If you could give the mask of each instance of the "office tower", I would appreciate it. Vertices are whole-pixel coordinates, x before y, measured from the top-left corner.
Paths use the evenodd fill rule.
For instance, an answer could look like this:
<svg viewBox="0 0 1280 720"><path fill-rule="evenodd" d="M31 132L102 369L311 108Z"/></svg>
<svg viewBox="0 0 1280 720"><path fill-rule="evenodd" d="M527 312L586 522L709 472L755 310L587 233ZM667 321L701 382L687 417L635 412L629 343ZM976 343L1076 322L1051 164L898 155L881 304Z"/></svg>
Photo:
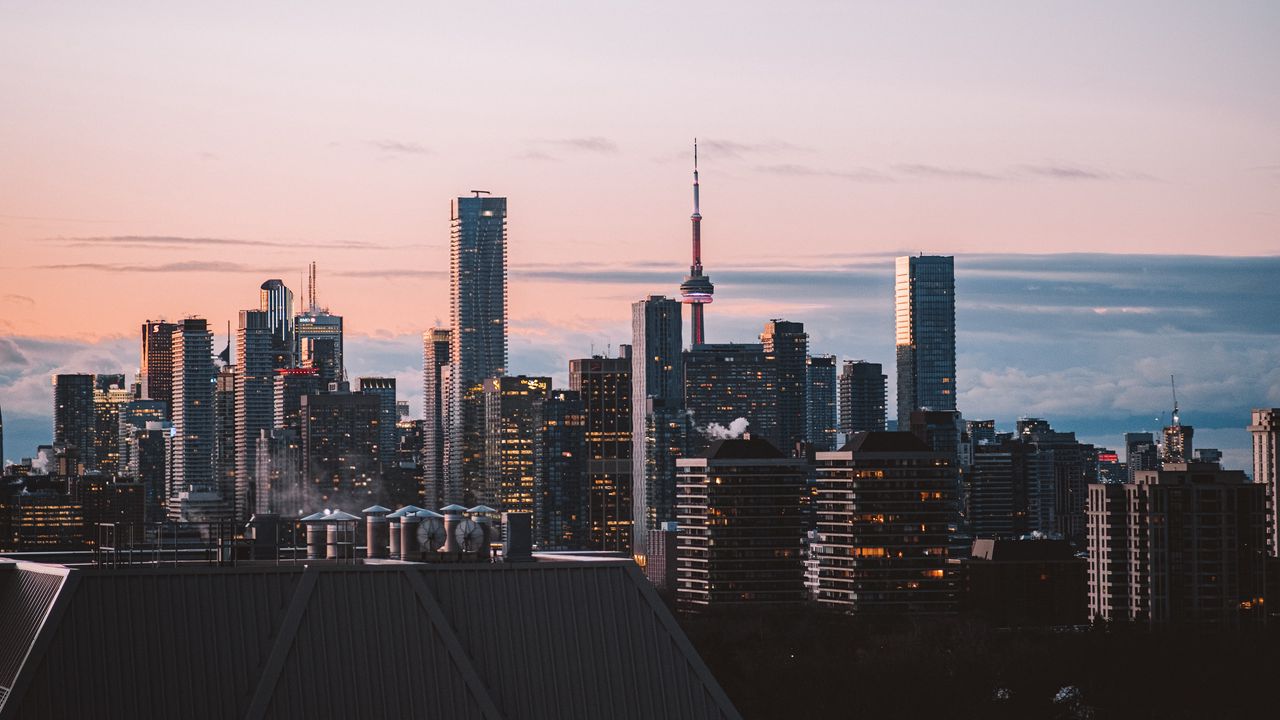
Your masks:
<svg viewBox="0 0 1280 720"><path fill-rule="evenodd" d="M376 395L382 402L381 435L379 442L379 457L385 470L393 467L396 463L397 446L396 437L397 412L396 405L396 378L363 377L359 379L359 392L369 395Z"/></svg>
<svg viewBox="0 0 1280 720"><path fill-rule="evenodd" d="M293 430L300 434L303 422L301 416L302 396L320 393L324 389L317 368L280 368L275 371L273 394L274 410L273 414L275 427Z"/></svg>
<svg viewBox="0 0 1280 720"><path fill-rule="evenodd" d="M238 367L232 363L216 368L214 399L214 421L215 425L214 454L214 475L218 492L229 500L235 520L240 521L249 519L242 515L244 506L237 507L237 478L238 474L237 451L238 400L237 395Z"/></svg>
<svg viewBox="0 0 1280 720"><path fill-rule="evenodd" d="M839 381L840 432L848 437L857 432L885 431L887 419L887 376L883 373L881 365L860 360L854 361L844 361ZM905 421L899 428L906 431L908 425Z"/></svg>
<svg viewBox="0 0 1280 720"><path fill-rule="evenodd" d="M684 377L680 302L665 297L653 295L632 304L632 385L631 396L632 416L631 489L633 529L631 539L632 553L643 560L648 530L658 526L654 523L673 520L674 516L658 517L649 508L649 502L654 492L674 494L675 476L651 476L646 473L646 418L649 408L655 406L676 409L682 405ZM669 463L659 463L657 467L667 467Z"/></svg>
<svg viewBox="0 0 1280 720"><path fill-rule="evenodd" d="M1161 463L1183 463L1190 462L1193 458L1193 443L1194 427L1187 425L1182 425L1176 413L1173 424L1163 429L1163 444L1161 456Z"/></svg>
<svg viewBox="0 0 1280 720"><path fill-rule="evenodd" d="M990 443L975 445L972 464L966 476L967 490L966 514L970 531L975 538L1010 538L1019 536L1019 515L1025 520L1025 507L1020 507L1015 479L1015 457L1011 449Z"/></svg>
<svg viewBox="0 0 1280 720"><path fill-rule="evenodd" d="M428 507L444 507L444 497L444 418L442 414L444 395L447 391L442 384L442 368L450 362L451 331L447 328L431 328L423 334L423 416L425 421L422 454L424 485L423 491L424 501Z"/></svg>
<svg viewBox="0 0 1280 720"><path fill-rule="evenodd" d="M808 336L805 332L803 323L773 319L766 323L764 330L759 337L764 350L766 361L774 366L777 419L777 428L775 432L779 448L787 455L793 454L797 444L806 441Z"/></svg>
<svg viewBox="0 0 1280 720"><path fill-rule="evenodd" d="M1214 448L1196 448L1194 452L1194 458L1193 462L1198 463L1211 463L1220 464L1223 458L1223 454L1221 450Z"/></svg>
<svg viewBox="0 0 1280 720"><path fill-rule="evenodd" d="M1077 547L1083 547L1087 525L1086 506L1089 484L1097 482L1097 469L1096 454L1093 446L1077 442L1074 432L1057 432L1043 419L1023 418L1017 421L1017 436L1036 450L1038 466L1035 470L1037 480L1034 513L1036 529L1049 533L1056 533Z"/></svg>
<svg viewBox="0 0 1280 720"><path fill-rule="evenodd" d="M107 392L112 389L127 389L125 381L125 376L122 372L115 374L96 374L94 377L94 387L95 391Z"/></svg>
<svg viewBox="0 0 1280 720"><path fill-rule="evenodd" d="M896 258L895 309L897 371L897 417L900 429L906 427L912 411L923 409L941 411L956 410L956 366L954 258L949 256L911 256Z"/></svg>
<svg viewBox="0 0 1280 720"><path fill-rule="evenodd" d="M293 303L293 294L280 279L269 279L261 285L259 310L267 314L266 324L270 329L275 345L278 349L293 349L293 324L294 320Z"/></svg>
<svg viewBox="0 0 1280 720"><path fill-rule="evenodd" d="M379 489L378 446L381 435L382 401L378 396L347 392L330 392L304 396L300 400L303 482L313 491L304 501L303 509L312 511L336 507L362 507L376 503Z"/></svg>
<svg viewBox="0 0 1280 720"><path fill-rule="evenodd" d="M1263 486L1268 499L1269 515L1269 553L1273 556L1280 555L1280 491L1280 473L1277 462L1280 443L1280 408L1254 409L1251 414L1251 422L1248 427L1252 441L1253 482Z"/></svg>
<svg viewBox="0 0 1280 720"><path fill-rule="evenodd" d="M957 598L957 580L949 564L951 537L959 520L956 503L956 470L947 456L933 451L911 432L870 432L855 434L839 452L818 453L817 538L811 549L819 560L818 603L826 607L851 613L944 613L954 611Z"/></svg>
<svg viewBox="0 0 1280 720"><path fill-rule="evenodd" d="M678 460L678 575L677 604L682 611L695 612L734 606L800 603L805 599L800 543L804 533L800 506L805 474L802 461L787 458L767 440L746 437L716 441L705 455Z"/></svg>
<svg viewBox="0 0 1280 720"><path fill-rule="evenodd" d="M1124 463L1120 462L1118 453L1107 448L1096 448L1097 468L1097 483L1122 483L1127 481L1127 470ZM1213 462L1218 462L1221 458L1207 460Z"/></svg>
<svg viewBox="0 0 1280 720"><path fill-rule="evenodd" d="M307 309L296 316L293 323L294 343L292 360L299 366L316 368L323 387L327 388L329 384L344 381L344 357L343 320L342 316L331 314L328 309L317 304L316 295L316 267L314 261L310 266L307 305Z"/></svg>
<svg viewBox="0 0 1280 720"><path fill-rule="evenodd" d="M1159 469L1160 465L1159 449L1151 432L1141 432L1139 433L1124 433L1126 454L1125 459L1128 482L1133 482L1138 471Z"/></svg>
<svg viewBox="0 0 1280 720"><path fill-rule="evenodd" d="M625 354L615 358L595 357L569 360L569 388L579 393L584 406L586 425L585 432L589 538L584 546L591 549L624 552L630 547L632 515L633 432L632 423L632 355Z"/></svg>
<svg viewBox="0 0 1280 720"><path fill-rule="evenodd" d="M119 471L120 450L119 445L120 415L123 406L133 400L132 392L124 384L123 375L111 376L97 375L98 382L93 394L94 412L93 468L101 473L111 475Z"/></svg>
<svg viewBox="0 0 1280 720"><path fill-rule="evenodd" d="M504 375L507 367L507 348L506 197L482 197L478 191L474 197L457 199L452 214L450 285L450 383L447 397L441 400L451 411L445 419L445 501L452 502L475 500L477 486L484 482L484 453L485 433L483 383L487 379Z"/></svg>
<svg viewBox="0 0 1280 720"><path fill-rule="evenodd" d="M236 370L234 376L235 410L235 432L234 517L237 522L246 522L257 506L254 497L257 477L256 464L258 455L256 445L262 434L275 426L275 393L276 371L281 367L283 358L278 355L281 343L279 318L272 314L284 311L282 306L267 310L240 310L236 347ZM264 284L264 300L272 300L265 294L284 290L283 285L271 292Z"/></svg>
<svg viewBox="0 0 1280 720"><path fill-rule="evenodd" d="M998 443L997 434L994 420L970 420L965 422L965 430L974 446L988 445Z"/></svg>
<svg viewBox="0 0 1280 720"><path fill-rule="evenodd" d="M161 321L146 320L141 327L141 346L139 376L139 385L142 392L141 398L159 400L165 403L167 412L172 415L173 373L173 357L172 342L173 332L178 329L178 324Z"/></svg>
<svg viewBox="0 0 1280 720"><path fill-rule="evenodd" d="M679 459L689 456L694 447L703 447L695 437L696 432L692 425L689 413L681 406L671 406L659 400L651 399L647 401L644 436L644 474L646 478L677 478ZM676 514L676 487L674 482L647 482L645 486L645 517L637 519L637 529L642 526L651 530L674 518Z"/></svg>
<svg viewBox="0 0 1280 720"><path fill-rule="evenodd" d="M1175 622L1238 623L1251 609L1261 612L1266 558L1266 495L1264 486L1250 482L1243 472L1222 470L1217 464L1165 463L1162 469L1138 471L1133 484L1093 484L1089 486L1088 544L1090 564L1090 609L1093 617L1107 620L1148 622L1154 624Z"/></svg>
<svg viewBox="0 0 1280 720"><path fill-rule="evenodd" d="M475 488L476 503L493 506L502 511L534 512L536 457L535 439L541 422L539 412L550 391L551 378L547 377L532 377L520 375L489 378L483 382L485 428L484 483Z"/></svg>
<svg viewBox="0 0 1280 720"><path fill-rule="evenodd" d="M173 379L171 416L174 436L170 471L170 491L175 494L192 491L200 494L186 496L189 501L203 503L210 501L209 494L217 492L214 475L215 427L215 373L212 355L212 335L204 318L188 318L177 324L172 334ZM195 517L184 513L181 507L175 507L170 499L170 515L177 517Z"/></svg>
<svg viewBox="0 0 1280 720"><path fill-rule="evenodd" d="M54 444L74 448L80 460L86 468L94 467L94 432L96 423L93 398L95 376L87 374L60 374L53 376L54 396Z"/></svg>
<svg viewBox="0 0 1280 720"><path fill-rule="evenodd" d="M695 452L706 447L715 439L742 432L743 421L754 438L765 439L781 449L783 444L779 430L779 416L777 363L770 360L761 344L718 343L700 345L684 353L684 405L701 436L693 447Z"/></svg>
<svg viewBox="0 0 1280 720"><path fill-rule="evenodd" d="M139 422L122 420L123 432L121 446L121 457L127 457L127 463L121 467L121 474L142 485L144 496L144 520L149 523L162 521L167 500L165 492L168 448L172 426L167 420L146 419L142 417ZM138 402L154 402L144 400Z"/></svg>
<svg viewBox="0 0 1280 720"><path fill-rule="evenodd" d="M691 216L692 244L692 256L690 272L680 287L683 303L690 305L691 335L691 344L695 346L705 342L704 306L713 302L714 287L708 276L704 276L701 258L701 250L699 180L697 161L697 146L696 139L694 144L693 197L693 212Z"/></svg>
<svg viewBox="0 0 1280 720"><path fill-rule="evenodd" d="M817 355L808 357L806 365L807 402L806 439L817 451L835 450L839 430L837 414L838 402L836 359L835 355Z"/></svg>
<svg viewBox="0 0 1280 720"><path fill-rule="evenodd" d="M586 412L579 391L553 390L534 408L537 421L535 436L534 531L535 542L543 550L581 550L590 548L589 499L587 480L587 425Z"/></svg>

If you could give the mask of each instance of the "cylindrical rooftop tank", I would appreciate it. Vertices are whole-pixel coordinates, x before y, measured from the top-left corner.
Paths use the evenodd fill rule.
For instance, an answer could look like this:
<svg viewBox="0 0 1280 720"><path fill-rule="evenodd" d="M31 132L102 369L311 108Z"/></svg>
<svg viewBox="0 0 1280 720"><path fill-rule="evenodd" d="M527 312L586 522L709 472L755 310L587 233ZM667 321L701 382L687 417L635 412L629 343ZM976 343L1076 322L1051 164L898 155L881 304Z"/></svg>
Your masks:
<svg viewBox="0 0 1280 720"><path fill-rule="evenodd" d="M402 560L419 560L420 546L418 532L420 519L414 514L408 514L400 518L400 547Z"/></svg>

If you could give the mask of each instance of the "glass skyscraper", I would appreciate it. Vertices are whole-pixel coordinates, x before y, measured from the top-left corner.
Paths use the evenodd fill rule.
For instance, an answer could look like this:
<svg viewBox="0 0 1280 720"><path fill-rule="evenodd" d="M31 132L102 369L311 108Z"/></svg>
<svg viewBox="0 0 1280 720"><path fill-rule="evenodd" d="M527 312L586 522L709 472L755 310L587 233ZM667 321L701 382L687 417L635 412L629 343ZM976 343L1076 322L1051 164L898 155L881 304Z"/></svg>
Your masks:
<svg viewBox="0 0 1280 720"><path fill-rule="evenodd" d="M940 411L956 409L956 366L954 258L949 256L907 256L896 259L895 308L898 428L908 427L912 411L922 409Z"/></svg>

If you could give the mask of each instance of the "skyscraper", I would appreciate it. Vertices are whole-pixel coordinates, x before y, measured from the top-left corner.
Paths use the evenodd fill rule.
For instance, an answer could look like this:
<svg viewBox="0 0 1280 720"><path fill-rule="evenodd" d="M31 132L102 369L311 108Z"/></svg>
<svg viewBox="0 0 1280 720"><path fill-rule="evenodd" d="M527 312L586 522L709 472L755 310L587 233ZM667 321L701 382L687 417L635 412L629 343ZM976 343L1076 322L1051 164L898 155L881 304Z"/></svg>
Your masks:
<svg viewBox="0 0 1280 720"><path fill-rule="evenodd" d="M307 309L296 316L293 325L294 341L293 360L300 366L317 368L323 386L344 381L344 341L342 316L331 314L328 309L317 304L316 295L316 267L314 261L310 267Z"/></svg>
<svg viewBox="0 0 1280 720"><path fill-rule="evenodd" d="M92 467L102 473L110 475L120 472L119 462L120 456L119 440L121 408L134 399L131 391L125 385L122 375L110 376L98 375L93 397L95 418L93 455L94 461ZM107 386L102 388L105 379Z"/></svg>
<svg viewBox="0 0 1280 720"><path fill-rule="evenodd" d="M482 385L486 379L504 375L507 367L507 277L506 197L483 197L477 191L474 197L458 197L452 214L450 307L451 313L450 397L443 403L451 410L445 423L445 500L449 502L468 501L475 498L477 487L484 483L484 413Z"/></svg>
<svg viewBox="0 0 1280 720"><path fill-rule="evenodd" d="M396 426L397 422L396 395L396 378L380 377L363 377L359 379L359 392L379 397L381 402L381 415L379 447L379 458L385 474L396 464L397 446Z"/></svg>
<svg viewBox="0 0 1280 720"><path fill-rule="evenodd" d="M293 303L294 295L280 279L269 279L260 286L260 301L259 310L267 313L267 324L270 328L277 347L291 349L293 345L293 324L294 320Z"/></svg>
<svg viewBox="0 0 1280 720"><path fill-rule="evenodd" d="M214 444L214 476L219 493L230 500L233 512L237 512L236 503L237 495L237 381L239 376L237 364L228 364L217 368L215 383L214 402L215 435Z"/></svg>
<svg viewBox="0 0 1280 720"><path fill-rule="evenodd" d="M1269 552L1272 556L1280 555L1280 494L1280 471L1278 467L1280 456L1280 408L1253 409L1249 428L1252 440L1253 482L1266 486L1265 494L1269 501L1270 531L1268 540Z"/></svg>
<svg viewBox="0 0 1280 720"><path fill-rule="evenodd" d="M87 374L61 374L53 376L54 396L54 443L74 448L80 461L87 468L94 468L94 433L96 421L94 409L94 376Z"/></svg>
<svg viewBox="0 0 1280 720"><path fill-rule="evenodd" d="M379 501L378 445L381 432L382 403L378 396L340 391L301 396L300 412L302 423L302 466L304 482L312 490L297 500L303 509L312 511L327 507L359 507ZM295 502L292 498L281 502Z"/></svg>
<svg viewBox="0 0 1280 720"><path fill-rule="evenodd" d="M956 376L954 257L948 256L907 256L896 259L895 308L897 369L897 412L899 427L904 429L909 422L911 412L920 409L943 411L956 409Z"/></svg>
<svg viewBox="0 0 1280 720"><path fill-rule="evenodd" d="M214 405L215 375L212 354L212 335L204 318L188 318L177 324L171 339L173 364L172 422L174 431L170 488L175 494L187 491L215 492L214 475L215 420ZM181 515L181 507L173 508L171 499L171 515Z"/></svg>
<svg viewBox="0 0 1280 720"><path fill-rule="evenodd" d="M694 453L704 449L715 439L741 434L743 420L753 437L766 440L781 449L784 445L779 427L778 363L765 352L763 345L750 343L706 343L684 352L684 405L698 431L691 446ZM785 447L789 457L791 448Z"/></svg>
<svg viewBox="0 0 1280 720"><path fill-rule="evenodd" d="M674 520L674 517L656 517L649 510L650 484L659 483L674 496L675 476L650 477L646 472L646 417L650 408L656 405L672 409L682 407L684 373L683 368L680 302L661 296L650 296L632 304L632 455L632 515L634 526L632 549L635 555L643 557L647 541L647 530L658 527L655 523Z"/></svg>
<svg viewBox="0 0 1280 720"><path fill-rule="evenodd" d="M828 451L836 449L837 435L839 430L837 413L838 403L836 357L832 355L814 355L807 359L806 367L807 397L806 438L817 451Z"/></svg>
<svg viewBox="0 0 1280 720"><path fill-rule="evenodd" d="M682 303L690 305L691 335L691 343L695 346L705 342L704 314L704 305L712 303L714 288L709 278L703 274L701 258L701 242L700 225L702 217L699 206L699 186L697 156L697 145L695 139L694 148L693 192L694 208L691 216L692 236L692 259L689 274L681 285Z"/></svg>
<svg viewBox="0 0 1280 720"><path fill-rule="evenodd" d="M1137 433L1125 433L1125 438L1127 478L1128 482L1133 482L1139 470L1158 470L1160 465L1159 449L1151 432L1139 432Z"/></svg>
<svg viewBox="0 0 1280 720"><path fill-rule="evenodd" d="M520 375L488 378L484 382L485 423L484 484L474 487L476 503L492 505L501 510L534 513L534 505L537 452L535 441L541 422L539 412L550 391L551 379L547 377L532 377Z"/></svg>
<svg viewBox="0 0 1280 720"><path fill-rule="evenodd" d="M534 539L542 549L582 550L590 548L589 495L587 483L586 436L586 414L579 391L551 390L545 398L536 402L537 425L534 437L535 460L534 505Z"/></svg>
<svg viewBox="0 0 1280 720"><path fill-rule="evenodd" d="M760 338L768 362L773 364L776 377L777 429L778 448L786 455L791 455L797 443L806 441L808 336L802 323L774 319L767 322Z"/></svg>
<svg viewBox="0 0 1280 720"><path fill-rule="evenodd" d="M442 413L444 396L448 391L442 384L442 368L450 362L451 331L446 328L432 328L423 334L423 412L424 420L422 458L424 483L423 496L427 507L441 507L445 505L444 498L444 418Z"/></svg>
<svg viewBox="0 0 1280 720"><path fill-rule="evenodd" d="M141 358L139 372L139 383L143 398L164 401L167 410L171 415L173 386L173 362L172 341L173 333L179 326L174 323L146 320L141 327Z"/></svg>
<svg viewBox="0 0 1280 720"><path fill-rule="evenodd" d="M840 431L847 437L858 432L886 431L887 413L887 377L882 371L881 364L849 360L844 363L839 382ZM909 424L901 423L898 428L905 431Z"/></svg>
<svg viewBox="0 0 1280 720"><path fill-rule="evenodd" d="M257 505L254 496L257 474L257 444L264 431L270 431L275 425L275 391L276 371L280 366L277 352L280 347L279 327L274 325L271 310L242 310L239 315L239 326L236 346L235 403L235 454L234 519L238 522L247 521Z"/></svg>
<svg viewBox="0 0 1280 720"><path fill-rule="evenodd" d="M589 540L583 546L598 550L625 551L630 545L632 513L633 434L632 419L632 355L614 358L596 357L569 360L569 384L571 389L578 392L584 405L585 421L586 458Z"/></svg>

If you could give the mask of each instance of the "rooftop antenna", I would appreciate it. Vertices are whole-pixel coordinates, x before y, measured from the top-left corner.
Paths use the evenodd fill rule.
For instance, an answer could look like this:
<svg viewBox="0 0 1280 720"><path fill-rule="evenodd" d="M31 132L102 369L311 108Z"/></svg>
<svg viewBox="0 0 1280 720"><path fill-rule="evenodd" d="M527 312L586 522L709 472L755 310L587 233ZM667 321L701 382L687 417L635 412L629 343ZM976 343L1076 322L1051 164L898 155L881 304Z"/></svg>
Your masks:
<svg viewBox="0 0 1280 720"><path fill-rule="evenodd" d="M313 314L316 310L316 295L315 291L316 279L316 262L312 261L309 268L309 276L308 295L309 309Z"/></svg>
<svg viewBox="0 0 1280 720"><path fill-rule="evenodd" d="M492 193L486 190L470 190L474 195L477 199L482 193L487 195Z"/></svg>
<svg viewBox="0 0 1280 720"><path fill-rule="evenodd" d="M1176 384L1174 379L1174 375L1171 374L1171 386L1173 401L1172 425L1176 427L1180 426L1179 409L1176 394Z"/></svg>

